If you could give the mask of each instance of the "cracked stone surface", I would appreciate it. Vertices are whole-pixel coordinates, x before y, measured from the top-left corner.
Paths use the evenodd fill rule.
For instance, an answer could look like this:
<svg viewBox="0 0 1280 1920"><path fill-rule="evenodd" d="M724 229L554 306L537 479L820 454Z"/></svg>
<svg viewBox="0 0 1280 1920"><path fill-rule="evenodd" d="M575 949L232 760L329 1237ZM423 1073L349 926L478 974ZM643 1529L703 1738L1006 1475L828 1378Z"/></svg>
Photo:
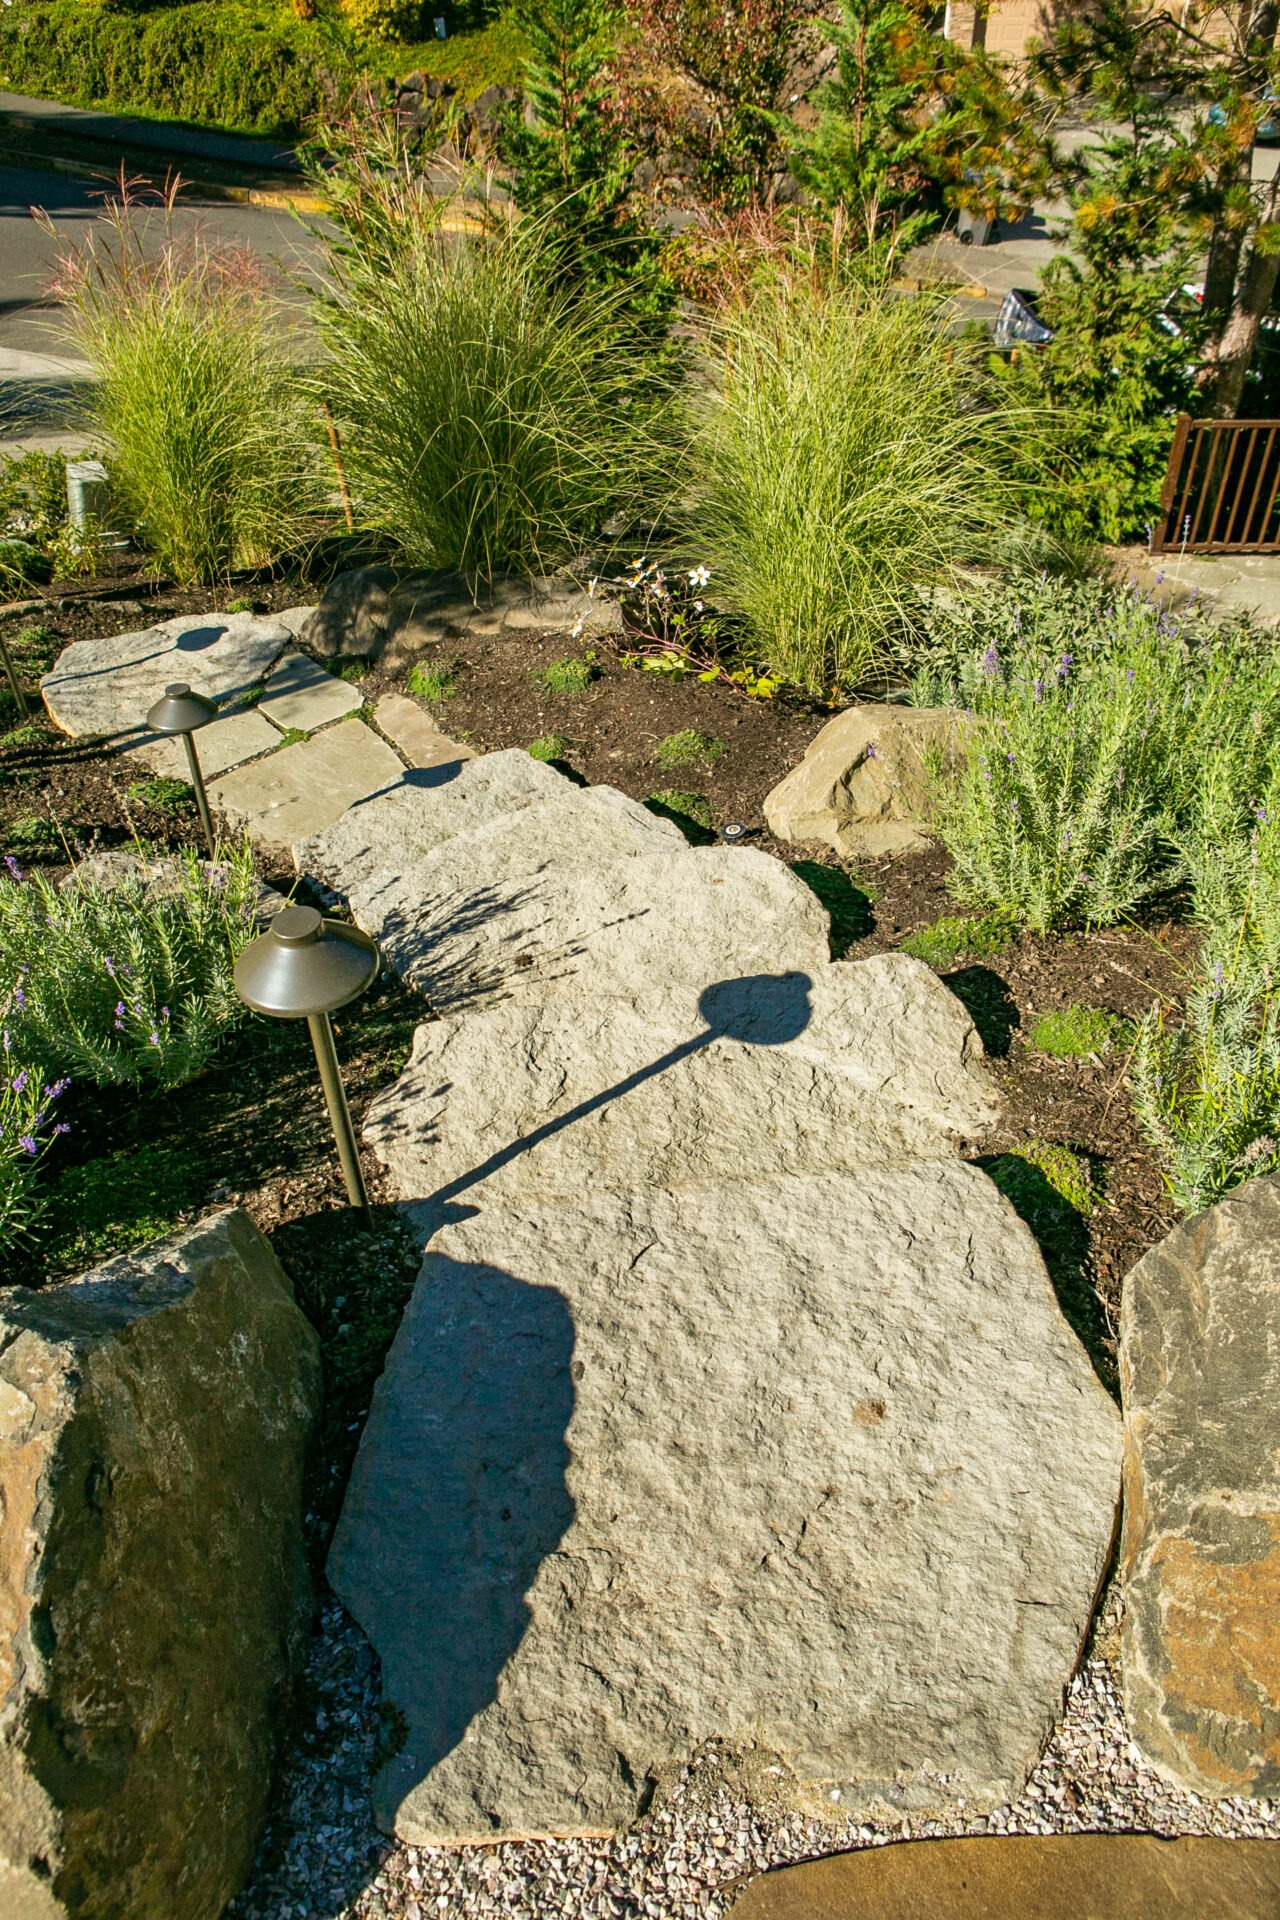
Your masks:
<svg viewBox="0 0 1280 1920"><path fill-rule="evenodd" d="M226 707L240 701L262 682L293 639L289 627L276 616L213 613L179 616L142 631L77 641L64 650L52 670L40 682L46 705L56 724L69 735L110 738L123 745L137 745L145 735L144 716L170 683L183 682Z"/></svg>
<svg viewBox="0 0 1280 1920"><path fill-rule="evenodd" d="M896 953L807 975L730 979L712 986L683 1017L665 989L629 997L554 998L544 1006L507 1005L420 1026L409 1066L370 1109L364 1137L389 1170L427 1233L452 1199L470 1205L532 1191L573 1195L585 1188L756 1178L937 1154L980 1137L998 1118L999 1103L978 1037L966 1011L922 962Z"/></svg>
<svg viewBox="0 0 1280 1920"><path fill-rule="evenodd" d="M437 1235L377 1389L329 1563L330 1580L376 1646L388 1700L405 1716L407 1738L376 1784L378 1819L414 1845L615 1830L637 1814L653 1778L709 1738L753 1740L792 1765L802 1793L836 1782L847 1806L892 1793L900 1805L965 1795L971 1807L993 1806L1019 1790L1060 1710L1108 1556L1119 1490L1120 1420L1058 1308L1032 1237L984 1175L952 1156L930 1161L676 1189L636 1188L489 1205Z"/></svg>
<svg viewBox="0 0 1280 1920"><path fill-rule="evenodd" d="M1124 1665L1126 1707L1135 1738L1153 1765L1204 1796L1280 1793L1280 1179L1254 1179L1208 1212L1179 1226L1141 1259L1124 1282L1120 1328L1120 1371L1125 1414Z"/></svg>

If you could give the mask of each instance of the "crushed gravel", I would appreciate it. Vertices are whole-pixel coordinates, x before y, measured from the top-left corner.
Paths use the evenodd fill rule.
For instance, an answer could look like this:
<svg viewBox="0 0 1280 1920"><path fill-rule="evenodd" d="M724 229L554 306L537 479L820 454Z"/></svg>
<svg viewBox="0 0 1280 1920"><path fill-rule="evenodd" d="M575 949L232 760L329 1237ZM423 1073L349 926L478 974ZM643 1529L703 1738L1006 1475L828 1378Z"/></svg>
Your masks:
<svg viewBox="0 0 1280 1920"><path fill-rule="evenodd" d="M1146 1765L1129 1737L1118 1690L1117 1638L1121 1600L1113 1586L1102 1610L1090 1654L1070 1687L1066 1710L1020 1799L985 1816L970 1815L962 1803L925 1815L880 1807L874 1812L806 1819L787 1804L785 1771L766 1756L708 1745L660 1789L650 1810L631 1832L617 1839L535 1842L455 1849L411 1847L388 1841L371 1823L369 1781L388 1745L376 1661L361 1632L337 1602L328 1597L313 1641L305 1686L306 1724L299 1728L255 1875L231 1911L237 1920L434 1920L442 1916L571 1916L573 1920L720 1920L747 1879L766 1869L840 1851L910 1838L1099 1831L1280 1839L1280 1801L1242 1799L1209 1801L1165 1781Z"/></svg>

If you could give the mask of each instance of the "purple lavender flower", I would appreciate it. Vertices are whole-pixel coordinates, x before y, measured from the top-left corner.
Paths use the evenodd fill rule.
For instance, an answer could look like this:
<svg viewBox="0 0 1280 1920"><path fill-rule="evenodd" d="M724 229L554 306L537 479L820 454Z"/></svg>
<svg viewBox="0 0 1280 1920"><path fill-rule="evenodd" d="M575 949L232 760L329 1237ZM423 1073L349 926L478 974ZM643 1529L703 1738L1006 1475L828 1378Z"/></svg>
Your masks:
<svg viewBox="0 0 1280 1920"><path fill-rule="evenodd" d="M24 1134L19 1137L19 1144L23 1151L29 1155L35 1155L38 1151L36 1142L30 1134Z"/></svg>
<svg viewBox="0 0 1280 1920"><path fill-rule="evenodd" d="M59 1122L53 1129L54 1136L59 1136L69 1133L71 1129L69 1123L65 1122Z"/></svg>
<svg viewBox="0 0 1280 1920"><path fill-rule="evenodd" d="M984 673L989 677L996 677L1000 671L1000 663L996 644L992 642L986 651L983 662Z"/></svg>
<svg viewBox="0 0 1280 1920"><path fill-rule="evenodd" d="M1074 662L1073 655L1069 652L1064 652L1061 657L1057 671L1059 680L1065 682L1068 678Z"/></svg>
<svg viewBox="0 0 1280 1920"><path fill-rule="evenodd" d="M125 1014L126 1010L124 1001L118 1001L114 1010L117 1023L121 1020Z"/></svg>
<svg viewBox="0 0 1280 1920"><path fill-rule="evenodd" d="M15 987L14 992L14 1003L19 1010L24 1010L26 1006L25 992L20 985Z"/></svg>
<svg viewBox="0 0 1280 1920"><path fill-rule="evenodd" d="M10 854L5 854L4 859L5 865L12 877L19 881L23 880L24 876L15 858Z"/></svg>
<svg viewBox="0 0 1280 1920"><path fill-rule="evenodd" d="M24 1091L29 1079L28 1071L24 1069L10 1081L11 1091L19 1095Z"/></svg>
<svg viewBox="0 0 1280 1920"><path fill-rule="evenodd" d="M116 978L116 968L113 959L109 956L104 957L104 966L106 971L111 978Z"/></svg>
<svg viewBox="0 0 1280 1920"><path fill-rule="evenodd" d="M1034 683L1034 695L1035 699L1038 703L1042 701L1045 693L1045 680L1041 677L1037 677Z"/></svg>
<svg viewBox="0 0 1280 1920"><path fill-rule="evenodd" d="M874 742L869 742L865 748L865 759L873 759L877 757L877 750Z"/></svg>

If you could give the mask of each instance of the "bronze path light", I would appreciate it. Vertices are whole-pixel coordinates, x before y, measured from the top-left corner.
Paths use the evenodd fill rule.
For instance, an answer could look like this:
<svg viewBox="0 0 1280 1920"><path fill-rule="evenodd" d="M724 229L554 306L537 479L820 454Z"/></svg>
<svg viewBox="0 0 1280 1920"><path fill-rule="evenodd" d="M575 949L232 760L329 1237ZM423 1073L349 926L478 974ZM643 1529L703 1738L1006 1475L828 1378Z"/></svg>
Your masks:
<svg viewBox="0 0 1280 1920"><path fill-rule="evenodd" d="M376 943L356 927L324 917L313 908L292 905L275 915L267 931L244 948L235 966L234 981L238 995L252 1010L275 1018L307 1018L350 1205L368 1213L368 1201L354 1129L339 1070L330 1015L363 993L377 976L381 960Z"/></svg>
<svg viewBox="0 0 1280 1920"><path fill-rule="evenodd" d="M192 691L186 683L174 683L167 688L164 697L149 710L145 722L153 732L167 736L181 736L185 746L189 770L210 859L216 857L215 840L204 782L193 738L194 732L216 718L218 710L216 704L205 696Z"/></svg>

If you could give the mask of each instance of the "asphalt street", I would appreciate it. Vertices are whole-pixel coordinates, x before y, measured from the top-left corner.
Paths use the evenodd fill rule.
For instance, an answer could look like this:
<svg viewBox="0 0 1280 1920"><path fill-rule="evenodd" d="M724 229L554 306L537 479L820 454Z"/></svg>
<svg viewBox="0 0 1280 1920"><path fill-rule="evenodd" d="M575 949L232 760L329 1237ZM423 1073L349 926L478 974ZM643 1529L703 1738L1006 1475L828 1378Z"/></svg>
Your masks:
<svg viewBox="0 0 1280 1920"><path fill-rule="evenodd" d="M0 447L9 453L27 445L72 445L78 367L75 346L66 337L64 314L47 293L58 255L67 246L82 246L114 184L109 178L81 180L48 170L0 167ZM181 198L171 226L179 237L198 231L212 242L241 244L290 282L310 277L319 251L305 221L290 212L199 198L195 193ZM146 248L161 245L167 229L163 212L152 207L132 216ZM57 237L47 232L32 213L41 209L53 220Z"/></svg>

